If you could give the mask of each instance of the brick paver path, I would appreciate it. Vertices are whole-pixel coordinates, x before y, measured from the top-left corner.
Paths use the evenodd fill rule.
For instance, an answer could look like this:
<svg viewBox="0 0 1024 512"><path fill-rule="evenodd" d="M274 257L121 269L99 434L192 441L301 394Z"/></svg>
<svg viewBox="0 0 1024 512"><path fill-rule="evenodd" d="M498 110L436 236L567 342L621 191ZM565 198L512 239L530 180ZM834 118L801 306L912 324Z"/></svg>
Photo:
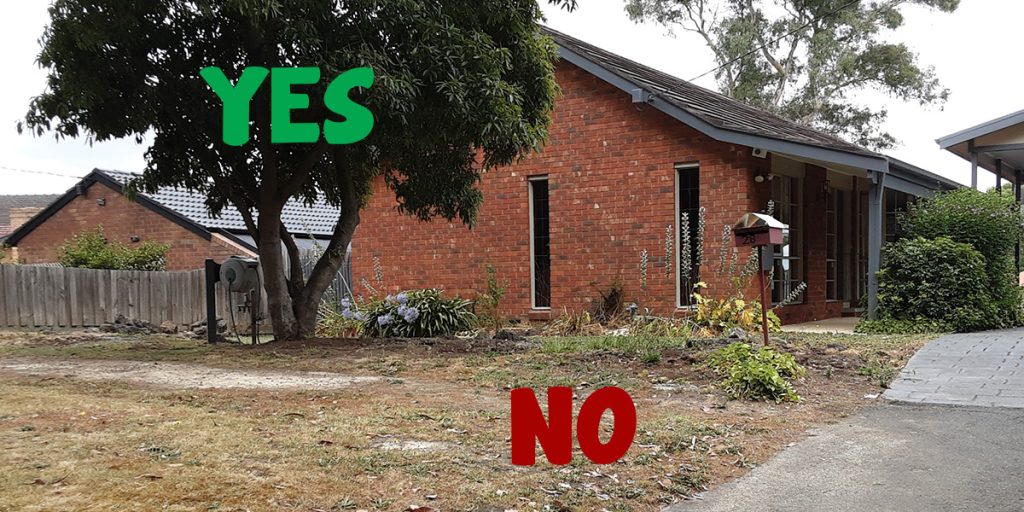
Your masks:
<svg viewBox="0 0 1024 512"><path fill-rule="evenodd" d="M1006 330L944 336L927 344L913 356L906 367L885 393L884 398L901 402L1024 408L1024 329Z"/></svg>

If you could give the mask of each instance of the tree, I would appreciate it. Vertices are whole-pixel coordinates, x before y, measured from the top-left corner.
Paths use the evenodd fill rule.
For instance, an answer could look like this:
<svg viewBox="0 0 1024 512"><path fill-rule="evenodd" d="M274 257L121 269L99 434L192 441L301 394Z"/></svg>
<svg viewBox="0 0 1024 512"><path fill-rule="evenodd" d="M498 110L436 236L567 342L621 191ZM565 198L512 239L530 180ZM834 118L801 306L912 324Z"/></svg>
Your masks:
<svg viewBox="0 0 1024 512"><path fill-rule="evenodd" d="M897 29L905 23L900 4L915 4L950 13L958 7L959 0L884 0L869 2L852 0L626 0L626 12L636 22L653 21L670 28L677 26L699 35L711 51L718 66L714 72L721 91L730 97L871 148L886 149L897 143L892 135L880 129L888 111L853 102L857 93L869 89L877 90L904 101L916 101L923 105L944 103L949 93L935 77L934 68L919 66L916 54L905 45L882 41L882 31Z"/></svg>
<svg viewBox="0 0 1024 512"><path fill-rule="evenodd" d="M143 178L132 185L140 191L175 185L205 194L210 211L216 215L229 203L239 210L258 247L275 339L291 339L313 335L319 301L343 262L373 181L381 177L397 198L400 211L423 220L438 216L471 224L482 199L475 186L483 169L506 164L543 145L557 89L552 68L557 55L552 42L537 31L541 13L536 0L510 3L499 0L349 0L56 0L50 8L51 21L41 40L39 63L49 71L46 90L33 100L23 125L38 135L51 130L59 137L85 136L94 141L153 134ZM323 104L329 80L354 67L371 67L376 77L371 87L351 90L351 99L374 113L374 129L363 142L332 146L322 138L314 144L271 144L270 86L262 84L251 101L250 142L238 147L222 143L222 103L198 73L206 66L219 66L232 81L247 67L319 67L324 81L292 88L310 96L309 108L292 112L292 122L342 121ZM341 210L332 238L307 279L303 278L297 246L280 221L283 206L293 197L308 202L321 197ZM548 0L571 10L574 0Z"/></svg>

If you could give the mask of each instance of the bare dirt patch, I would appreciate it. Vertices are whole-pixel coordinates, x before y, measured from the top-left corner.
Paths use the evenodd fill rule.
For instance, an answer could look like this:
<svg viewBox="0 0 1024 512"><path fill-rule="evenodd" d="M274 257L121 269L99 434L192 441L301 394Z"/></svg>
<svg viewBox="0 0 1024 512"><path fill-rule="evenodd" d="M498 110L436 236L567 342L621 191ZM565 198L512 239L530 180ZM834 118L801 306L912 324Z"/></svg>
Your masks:
<svg viewBox="0 0 1024 512"><path fill-rule="evenodd" d="M249 370L218 368L203 365L186 363L75 359L55 360L16 358L2 358L0 362L0 372L12 372L30 375L96 380L116 380L141 384L184 389L232 388L253 389L293 389L320 390L335 389L362 383L380 381L379 377L355 376L324 372L294 372L275 370Z"/></svg>

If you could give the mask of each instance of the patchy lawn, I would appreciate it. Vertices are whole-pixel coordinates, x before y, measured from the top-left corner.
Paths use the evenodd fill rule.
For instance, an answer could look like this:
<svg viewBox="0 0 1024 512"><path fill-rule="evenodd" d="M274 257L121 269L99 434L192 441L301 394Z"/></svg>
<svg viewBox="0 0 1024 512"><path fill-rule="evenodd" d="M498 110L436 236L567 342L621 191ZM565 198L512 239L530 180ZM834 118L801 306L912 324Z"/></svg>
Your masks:
<svg viewBox="0 0 1024 512"><path fill-rule="evenodd" d="M836 421L873 402L864 396L880 392L880 373L899 367L928 336L896 336L780 334L782 345L808 367L808 376L795 385L804 400L799 405L729 401L710 373L695 367L709 348L688 348L668 339L631 346L627 340L544 338L527 343L454 340L326 340L255 347L215 346L169 337L112 338L91 334L0 334L0 466L0 510L409 510L412 504L443 510L654 510L747 471L804 434L807 428ZM588 393L606 384L622 387L635 398L639 419L638 436L625 459L603 467L591 464L576 449L573 464L554 468L541 457L533 468L512 467L509 457L509 389L520 386L542 387L572 385L578 392L577 408ZM275 375L302 376L301 371L328 372L340 385L305 389L275 385ZM215 372L223 368L222 380L241 373L251 385L237 388L196 387L187 372ZM147 380L151 367L185 373L180 380Z"/></svg>

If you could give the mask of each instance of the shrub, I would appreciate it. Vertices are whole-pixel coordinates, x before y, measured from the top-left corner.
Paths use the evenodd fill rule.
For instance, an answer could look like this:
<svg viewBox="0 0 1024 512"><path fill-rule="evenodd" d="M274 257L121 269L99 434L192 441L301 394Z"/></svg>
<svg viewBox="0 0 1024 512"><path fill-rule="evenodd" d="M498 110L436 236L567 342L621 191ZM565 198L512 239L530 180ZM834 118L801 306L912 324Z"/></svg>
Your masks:
<svg viewBox="0 0 1024 512"><path fill-rule="evenodd" d="M129 247L118 241L110 241L105 237L102 226L98 226L96 230L80 233L71 237L60 246L59 262L66 267L115 270L160 271L166 269L166 254L169 249L169 245L146 241L135 247Z"/></svg>
<svg viewBox="0 0 1024 512"><path fill-rule="evenodd" d="M437 289L428 289L404 292L393 296L389 295L383 300L374 300L357 310L353 310L350 305L342 313L347 314L363 322L363 333L372 337L426 337L451 336L458 332L470 329L476 319L471 310L472 302L459 298L447 298Z"/></svg>
<svg viewBox="0 0 1024 512"><path fill-rule="evenodd" d="M496 268L492 265L487 265L486 270L486 278L487 290L483 293L479 294L477 304L481 310L480 318L481 323L485 323L493 329L494 336L497 336L504 323L504 317L500 310L501 302L505 294L508 285L507 281L499 281Z"/></svg>
<svg viewBox="0 0 1024 512"><path fill-rule="evenodd" d="M984 259L988 301L986 305L997 312L972 329L1005 327L1022 324L1022 292L1018 285L1013 262L1013 251L1018 239L1024 236L1024 214L1015 203L1012 193L999 194L994 191L982 192L971 189L961 189L939 194L934 197L909 205L907 210L900 218L901 225L910 237L922 237L928 239L947 237L953 241L971 245Z"/></svg>
<svg viewBox="0 0 1024 512"><path fill-rule="evenodd" d="M791 381L806 375L806 370L796 362L792 355L778 352L766 346L756 350L748 343L737 342L712 352L702 364L723 377L722 385L733 398L760 399L772 400L777 403L784 400L796 402L800 399L793 387Z"/></svg>
<svg viewBox="0 0 1024 512"><path fill-rule="evenodd" d="M721 299L711 298L695 293L693 295L696 302L696 310L693 318L698 327L705 330L705 334L717 335L736 327L740 328L746 331L760 331L762 327L761 319L762 309L759 301L748 301L737 295ZM769 332L779 331L781 325L780 320L773 310L768 310Z"/></svg>
<svg viewBox="0 0 1024 512"><path fill-rule="evenodd" d="M1000 324L1001 312L990 294L984 257L970 245L942 237L931 240L919 237L903 240L887 245L883 257L883 268L879 275L879 316L883 319L921 322L948 330L967 331Z"/></svg>

